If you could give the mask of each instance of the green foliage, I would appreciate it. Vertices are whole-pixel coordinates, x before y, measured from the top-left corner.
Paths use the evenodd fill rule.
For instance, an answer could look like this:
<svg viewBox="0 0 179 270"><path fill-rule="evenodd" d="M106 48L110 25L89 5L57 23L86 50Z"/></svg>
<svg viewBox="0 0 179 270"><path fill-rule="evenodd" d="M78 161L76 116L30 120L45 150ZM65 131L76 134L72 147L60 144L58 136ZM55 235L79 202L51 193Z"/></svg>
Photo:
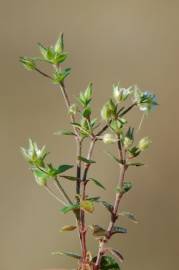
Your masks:
<svg viewBox="0 0 179 270"><path fill-rule="evenodd" d="M127 229L119 226L114 226L112 230L112 234L117 234L115 233L123 234L127 233Z"/></svg>
<svg viewBox="0 0 179 270"><path fill-rule="evenodd" d="M71 135L75 136L75 133L69 130L67 130L63 129L63 130L58 131L53 134L56 135Z"/></svg>
<svg viewBox="0 0 179 270"><path fill-rule="evenodd" d="M58 84L63 83L65 78L70 75L71 71L71 68L67 68L62 71L58 70L54 72L53 77L53 82L54 84Z"/></svg>
<svg viewBox="0 0 179 270"><path fill-rule="evenodd" d="M101 184L99 180L92 178L87 179L90 180L95 184L105 190L106 188L105 189L104 185Z"/></svg>
<svg viewBox="0 0 179 270"><path fill-rule="evenodd" d="M101 260L100 269L103 270L120 270L120 267L113 257L109 256L103 256Z"/></svg>
<svg viewBox="0 0 179 270"><path fill-rule="evenodd" d="M124 212L120 212L119 215L121 216L125 216L133 222L135 223L139 223L138 222L134 214L130 212L126 211L122 211Z"/></svg>
<svg viewBox="0 0 179 270"><path fill-rule="evenodd" d="M87 164L97 163L95 162L97 161L91 160L90 160L81 156L78 156L78 159L82 161Z"/></svg>
<svg viewBox="0 0 179 270"><path fill-rule="evenodd" d="M70 204L66 206L59 210L61 211L61 212L65 214L69 212L74 210L79 209L80 205L79 207L79 204Z"/></svg>
<svg viewBox="0 0 179 270"><path fill-rule="evenodd" d="M120 226L116 226L116 222L119 216L124 216L137 224L137 220L134 214L126 211L118 213L119 207L123 194L127 193L132 187L131 181L125 181L125 172L132 166L138 167L145 164L134 160L138 156L150 146L151 140L147 137L141 138L136 145L135 138L134 128L129 125L127 119L127 115L133 108L138 107L144 114L154 110L158 104L156 96L148 91L142 91L136 86L123 87L119 84L113 86L112 95L103 106L101 110L101 117L105 122L99 121L95 118L92 118L92 106L93 86L90 82L85 90L78 95L78 104L71 103L70 92L66 90L65 80L71 73L71 68L65 68L63 65L69 54L64 51L64 38L62 33L53 46L45 46L39 43L40 57L20 57L20 61L24 68L31 71L35 71L47 78L53 83L58 85L65 100L67 111L73 130L63 129L55 133L57 135L63 135L72 136L77 146L77 154L75 158L76 166L76 171L74 175L63 175L66 171L74 167L73 165L63 164L57 167L46 161L47 152L45 146L40 149L36 143L30 139L28 149L20 148L30 167L38 185L44 186L46 190L64 206L60 211L65 214L71 212L75 217L76 221L76 225L66 225L61 228L61 232L69 232L77 229L82 248L82 256L72 252L56 252L52 254L66 255L79 260L79 269L82 269L81 264L83 262L90 266L91 261L95 264L97 257L92 258L89 251L83 249L86 245L86 239L87 227L85 217L86 213L93 213L95 210L96 202L102 204L110 214L110 221L106 230L101 225L96 224L89 226L92 230L92 234L99 243L98 254L100 265L97 265L97 270L119 270L120 268L118 264L112 256L105 256L107 252L113 255L122 263L123 257L119 251L115 249L105 246L114 234L123 234L127 233L127 229ZM105 189L102 183L96 179L89 177L88 175L91 164L96 163L93 159L93 151L95 143L100 140L107 144L113 143L117 148L116 154L106 152L119 166L120 171L118 179L114 204L109 203L98 196L93 196L87 193L87 183L92 182L100 188ZM64 189L62 179L71 180L70 191L74 189L74 184L76 185L75 189L74 200L68 195L68 190ZM40 61L51 66L52 70L51 74L47 74L37 66ZM90 141L90 147L86 156L83 142ZM63 200L59 199L59 194L52 189L56 187L59 188L59 192L63 196ZM53 180L51 184L49 184L49 180ZM65 155L65 152L60 155ZM53 188L50 187L54 184Z"/></svg>

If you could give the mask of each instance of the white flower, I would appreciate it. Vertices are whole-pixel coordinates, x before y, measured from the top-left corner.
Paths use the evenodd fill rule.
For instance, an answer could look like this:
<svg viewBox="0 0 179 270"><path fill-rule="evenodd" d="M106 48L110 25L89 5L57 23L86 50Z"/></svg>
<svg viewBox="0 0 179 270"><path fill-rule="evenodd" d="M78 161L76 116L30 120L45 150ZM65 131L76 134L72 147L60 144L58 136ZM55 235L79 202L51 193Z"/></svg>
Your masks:
<svg viewBox="0 0 179 270"><path fill-rule="evenodd" d="M113 89L113 96L117 103L118 102L125 101L132 92L132 87L126 88L120 88L119 85L117 85L115 86L114 84Z"/></svg>

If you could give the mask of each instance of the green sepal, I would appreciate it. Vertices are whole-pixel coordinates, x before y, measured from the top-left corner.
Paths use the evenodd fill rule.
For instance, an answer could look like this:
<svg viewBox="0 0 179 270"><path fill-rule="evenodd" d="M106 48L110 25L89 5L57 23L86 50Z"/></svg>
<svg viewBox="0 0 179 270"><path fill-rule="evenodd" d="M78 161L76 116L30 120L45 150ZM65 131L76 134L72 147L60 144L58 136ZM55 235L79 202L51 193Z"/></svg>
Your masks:
<svg viewBox="0 0 179 270"><path fill-rule="evenodd" d="M32 71L36 69L36 64L34 59L27 57L20 57L20 62L24 67L26 69L30 71Z"/></svg>
<svg viewBox="0 0 179 270"><path fill-rule="evenodd" d="M65 78L70 75L71 71L71 68L67 68L62 71L56 71L53 75L53 82L54 84L58 84L64 81Z"/></svg>

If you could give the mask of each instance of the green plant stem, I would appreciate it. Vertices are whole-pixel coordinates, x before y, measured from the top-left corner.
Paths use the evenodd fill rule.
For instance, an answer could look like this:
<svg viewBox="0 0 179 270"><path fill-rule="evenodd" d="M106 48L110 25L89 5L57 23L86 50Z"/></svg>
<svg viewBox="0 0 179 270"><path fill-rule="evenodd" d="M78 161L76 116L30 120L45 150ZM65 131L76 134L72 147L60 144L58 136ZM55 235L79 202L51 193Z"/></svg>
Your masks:
<svg viewBox="0 0 179 270"><path fill-rule="evenodd" d="M47 192L59 202L63 205L66 206L66 203L59 198L58 197L54 192L51 188L50 190L50 187L46 185L44 186Z"/></svg>
<svg viewBox="0 0 179 270"><path fill-rule="evenodd" d="M46 73L37 68L34 69L40 74L47 78L51 79L52 81L52 77Z"/></svg>
<svg viewBox="0 0 179 270"><path fill-rule="evenodd" d="M62 186L58 179L55 177L54 180L56 185L65 199L69 204L73 204L72 200L70 198L63 187Z"/></svg>
<svg viewBox="0 0 179 270"><path fill-rule="evenodd" d="M108 226L107 233L106 237L103 238L103 240L101 240L99 244L97 258L95 264L95 270L98 270L100 266L102 256L104 255L104 246L110 239L112 235L112 230L114 226L117 219L118 219L118 215L117 215L120 203L123 196L123 193L121 192L117 192L115 198L114 204L113 206L113 210L111 215L111 219ZM124 164L120 164L120 172L119 176L118 185L120 187L122 187L124 182L125 173L127 169L126 162L126 152L124 152L124 157L123 155L122 146L120 141L117 142L117 143L119 155L120 160L124 160L123 161Z"/></svg>
<svg viewBox="0 0 179 270"><path fill-rule="evenodd" d="M87 262L86 261L87 250L86 241L86 237L87 229L85 223L85 214L84 210L80 209L80 213L81 229L80 229L82 244L83 249L82 251L83 263ZM86 198L86 184L87 174L89 170L90 166L90 164L85 164L85 167L82 180L83 186L82 195L82 199L85 200ZM91 159L95 144L96 140L96 138L93 138L90 144L89 151L88 149L87 159Z"/></svg>

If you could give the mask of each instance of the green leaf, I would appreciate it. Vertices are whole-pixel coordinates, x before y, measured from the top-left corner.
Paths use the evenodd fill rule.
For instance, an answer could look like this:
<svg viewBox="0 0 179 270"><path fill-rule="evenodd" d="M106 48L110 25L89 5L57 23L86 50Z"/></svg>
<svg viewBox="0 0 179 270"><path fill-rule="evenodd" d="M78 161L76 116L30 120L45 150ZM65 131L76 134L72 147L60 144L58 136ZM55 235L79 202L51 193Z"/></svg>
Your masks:
<svg viewBox="0 0 179 270"><path fill-rule="evenodd" d="M123 164L122 160L119 159L109 152L107 151L105 151L106 154L118 163L121 164Z"/></svg>
<svg viewBox="0 0 179 270"><path fill-rule="evenodd" d="M54 49L55 52L59 53L63 52L64 48L64 36L62 32L60 36L58 39L55 44Z"/></svg>
<svg viewBox="0 0 179 270"><path fill-rule="evenodd" d="M59 251L55 252L52 252L52 255L64 255L77 259L81 259L81 256L75 253L71 252L64 252Z"/></svg>
<svg viewBox="0 0 179 270"><path fill-rule="evenodd" d="M136 162L134 163L129 163L126 165L131 166L138 166L136 167L140 166L143 166L144 164L145 163Z"/></svg>
<svg viewBox="0 0 179 270"><path fill-rule="evenodd" d="M96 161L90 160L81 156L78 156L78 159L88 164L95 163L96 163Z"/></svg>
<svg viewBox="0 0 179 270"><path fill-rule="evenodd" d="M79 180L81 179L73 176L62 175L59 177L65 178L65 179L73 181Z"/></svg>
<svg viewBox="0 0 179 270"><path fill-rule="evenodd" d="M113 212L113 205L105 201L100 201L107 210L111 213Z"/></svg>
<svg viewBox="0 0 179 270"><path fill-rule="evenodd" d="M20 62L24 67L26 69L30 71L35 70L36 69L36 65L35 61L31 58L27 57L20 57Z"/></svg>
<svg viewBox="0 0 179 270"><path fill-rule="evenodd" d="M60 229L60 232L66 232L73 231L78 227L74 225L66 225L64 226Z"/></svg>
<svg viewBox="0 0 179 270"><path fill-rule="evenodd" d="M106 188L99 182L101 181L97 181L99 180L93 178L89 178L89 180L90 180L98 186L105 190Z"/></svg>
<svg viewBox="0 0 179 270"><path fill-rule="evenodd" d="M122 255L118 250L111 248L109 248L109 252L111 252L111 254L115 256L115 258L116 256L118 260L122 263L124 260L124 259Z"/></svg>
<svg viewBox="0 0 179 270"><path fill-rule="evenodd" d="M117 187L116 190L121 193L125 193L129 191L132 187L132 182L128 181L127 181L123 183L122 187Z"/></svg>
<svg viewBox="0 0 179 270"><path fill-rule="evenodd" d="M63 129L63 130L58 131L53 134L56 135L74 135L75 137L75 133L74 133L71 131Z"/></svg>
<svg viewBox="0 0 179 270"><path fill-rule="evenodd" d="M121 212L118 214L121 216L125 216L135 223L138 223L138 221L133 213L125 211Z"/></svg>
<svg viewBox="0 0 179 270"><path fill-rule="evenodd" d="M68 56L68 53L56 53L53 58L52 60L53 64L57 64L56 65L61 63L65 61Z"/></svg>
<svg viewBox="0 0 179 270"><path fill-rule="evenodd" d="M93 232L93 236L97 239L101 238L102 237L106 236L107 231L105 229L98 225L94 224L92 225L90 225L89 228L91 228Z"/></svg>
<svg viewBox="0 0 179 270"><path fill-rule="evenodd" d="M71 68L67 68L62 71L56 71L53 75L53 80L54 84L58 84L64 81L65 78L70 75L71 71Z"/></svg>
<svg viewBox="0 0 179 270"><path fill-rule="evenodd" d="M56 174L60 174L74 167L75 166L71 165L63 164L65 165L60 165L56 170Z"/></svg>
<svg viewBox="0 0 179 270"><path fill-rule="evenodd" d="M118 264L115 260L115 259L110 256L103 256L101 260L100 267L101 270L120 270L120 268Z"/></svg>
<svg viewBox="0 0 179 270"><path fill-rule="evenodd" d="M114 226L112 230L112 234L120 233L125 234L123 233L127 233L127 229L119 226Z"/></svg>
<svg viewBox="0 0 179 270"><path fill-rule="evenodd" d="M88 118L90 117L91 113L91 108L89 107L85 107L82 113L83 117Z"/></svg>
<svg viewBox="0 0 179 270"><path fill-rule="evenodd" d="M100 198L99 196L95 197L90 197L86 199L93 202L99 202Z"/></svg>
<svg viewBox="0 0 179 270"><path fill-rule="evenodd" d="M74 210L79 209L80 206L77 204L70 204L66 206L59 210L65 214L69 212Z"/></svg>

